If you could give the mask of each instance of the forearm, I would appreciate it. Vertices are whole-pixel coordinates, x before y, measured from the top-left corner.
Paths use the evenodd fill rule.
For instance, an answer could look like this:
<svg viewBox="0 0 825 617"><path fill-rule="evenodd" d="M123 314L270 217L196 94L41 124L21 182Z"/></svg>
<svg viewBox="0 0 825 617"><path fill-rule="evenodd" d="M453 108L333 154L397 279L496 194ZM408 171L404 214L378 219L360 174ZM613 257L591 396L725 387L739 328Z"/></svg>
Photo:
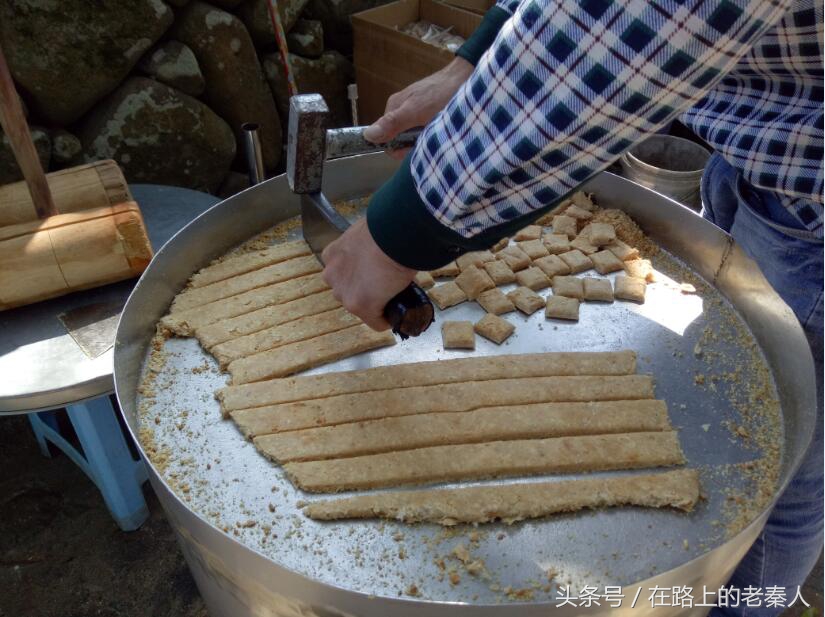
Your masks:
<svg viewBox="0 0 825 617"><path fill-rule="evenodd" d="M790 0L767 2L763 0L693 0L646 3L635 0L617 0L612 3L539 3L523 1L502 27L491 49L483 54L469 80L426 129L413 152L408 170L418 195L403 197L405 214L410 209L430 216L417 216L416 232L427 236L401 238L404 229L397 225L395 234L379 233L379 246L398 262L417 268L397 246L416 242L419 261L447 260L447 242L455 253L481 247L535 217L620 156L623 151L657 130L704 95L745 54L756 39L783 15ZM370 207L373 221L384 220L403 204L389 193L377 195Z"/></svg>
<svg viewBox="0 0 825 617"><path fill-rule="evenodd" d="M482 246L484 239L468 240L435 221L419 196L410 172L408 155L403 161L398 172L375 195L368 211L367 218L371 234L384 251L398 262L420 270L432 269L446 263L462 253ZM481 24L456 54L455 60L430 78L437 80L437 87L445 87L454 92L466 81L479 59L492 45L502 26L512 15L520 0L497 0L496 4L486 13ZM382 135L370 136L373 141L381 141L386 132L383 126L373 125L368 130ZM378 122L386 124L389 116L391 123L394 118L391 111ZM429 86L426 79L406 89ZM421 109L421 114L426 114L429 109ZM422 245L421 238L427 238L427 242ZM440 107L430 113L439 113ZM448 82L456 82L451 87ZM388 110L392 102L390 98Z"/></svg>
<svg viewBox="0 0 825 617"><path fill-rule="evenodd" d="M466 60L475 67L481 57L493 44L499 32L506 21L511 18L514 10L518 3L511 0L501 0L487 11L480 25L475 31L459 49L455 54Z"/></svg>
<svg viewBox="0 0 825 617"><path fill-rule="evenodd" d="M501 30L492 48L482 57L472 76L441 114L427 128L410 159L418 193L435 219L467 239L554 203L616 159L628 148L656 131L700 98L747 52L754 42L783 15L791 0L768 2L761 0L692 0L649 3L632 0L617 0L611 3L522 3Z"/></svg>
<svg viewBox="0 0 825 617"><path fill-rule="evenodd" d="M466 252L488 248L505 236L513 233L542 214L542 210L537 210L526 217L487 229L471 237L464 236L437 220L419 195L410 167L411 152L402 162L398 172L374 194L367 211L367 224L374 241L389 256L398 263L416 270L432 270L449 262Z"/></svg>

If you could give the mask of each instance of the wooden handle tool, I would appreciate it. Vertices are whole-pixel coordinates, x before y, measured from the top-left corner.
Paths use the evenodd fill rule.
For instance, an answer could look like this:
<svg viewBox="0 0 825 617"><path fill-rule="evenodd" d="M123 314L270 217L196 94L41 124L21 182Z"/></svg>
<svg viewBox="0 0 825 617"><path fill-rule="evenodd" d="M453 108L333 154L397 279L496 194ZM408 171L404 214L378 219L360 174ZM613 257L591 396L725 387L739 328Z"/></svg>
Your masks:
<svg viewBox="0 0 825 617"><path fill-rule="evenodd" d="M37 215L41 219L58 214L43 170L22 109L2 48L0 46L0 125L8 138L13 152L26 180Z"/></svg>
<svg viewBox="0 0 825 617"><path fill-rule="evenodd" d="M51 173L52 186L60 192L60 212L53 199L50 187L39 160L5 57L0 48L0 125L10 141L13 153L23 173L31 202L25 199L22 183L7 185L0 192L0 311L138 276L146 267L153 255L139 206L130 200L128 188L116 164L112 160ZM114 198L123 203L111 203Z"/></svg>

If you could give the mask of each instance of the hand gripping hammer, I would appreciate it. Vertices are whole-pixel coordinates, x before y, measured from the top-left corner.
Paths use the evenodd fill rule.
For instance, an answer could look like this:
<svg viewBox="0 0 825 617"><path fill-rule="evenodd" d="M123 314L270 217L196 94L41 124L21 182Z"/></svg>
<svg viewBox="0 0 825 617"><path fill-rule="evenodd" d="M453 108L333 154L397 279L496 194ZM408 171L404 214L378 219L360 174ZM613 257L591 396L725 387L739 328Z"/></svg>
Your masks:
<svg viewBox="0 0 825 617"><path fill-rule="evenodd" d="M329 130L330 112L322 96L318 94L295 95L290 99L287 148L287 180L292 191L301 196L301 214L304 238L320 261L323 249L350 227L348 221L334 209L321 190L325 160L359 154L412 146L422 129L414 129L400 135L390 143L378 145L366 141L363 136L364 126ZM434 309L425 292L412 282L408 287L392 298L384 308L384 318L392 325L393 332L405 339L411 336L417 336L427 329L434 319Z"/></svg>

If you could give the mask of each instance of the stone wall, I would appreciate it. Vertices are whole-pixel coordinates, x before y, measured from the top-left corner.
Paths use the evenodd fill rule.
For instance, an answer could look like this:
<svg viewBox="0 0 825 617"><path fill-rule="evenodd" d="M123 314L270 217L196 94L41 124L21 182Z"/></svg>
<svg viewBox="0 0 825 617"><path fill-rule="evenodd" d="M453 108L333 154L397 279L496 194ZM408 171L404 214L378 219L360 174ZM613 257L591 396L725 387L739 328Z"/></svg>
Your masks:
<svg viewBox="0 0 825 617"><path fill-rule="evenodd" d="M288 88L267 9L268 0L35 0L0 0L0 40L23 103L42 164L50 171L105 158L116 159L130 182L170 184L225 195L244 188L246 167L239 135L242 122L258 122L268 176L283 172ZM287 36L291 64L300 92L320 92L328 100L338 125L350 124L346 88L353 80L351 14L390 0L279 0L278 8ZM21 179L7 140L0 132L0 185Z"/></svg>

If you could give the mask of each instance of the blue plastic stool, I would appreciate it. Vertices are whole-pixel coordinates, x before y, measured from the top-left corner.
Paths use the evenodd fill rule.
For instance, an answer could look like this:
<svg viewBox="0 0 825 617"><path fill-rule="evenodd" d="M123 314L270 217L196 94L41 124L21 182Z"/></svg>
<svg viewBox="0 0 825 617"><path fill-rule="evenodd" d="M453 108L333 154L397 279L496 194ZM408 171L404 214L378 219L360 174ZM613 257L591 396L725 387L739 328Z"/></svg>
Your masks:
<svg viewBox="0 0 825 617"><path fill-rule="evenodd" d="M109 396L99 398L66 406L67 413L81 446L80 451L60 434L55 410L29 414L29 418L42 453L47 457L51 457L47 442L51 442L80 467L99 489L115 521L123 531L137 530L148 517L148 510L141 487L147 476L143 462L133 458Z"/></svg>

